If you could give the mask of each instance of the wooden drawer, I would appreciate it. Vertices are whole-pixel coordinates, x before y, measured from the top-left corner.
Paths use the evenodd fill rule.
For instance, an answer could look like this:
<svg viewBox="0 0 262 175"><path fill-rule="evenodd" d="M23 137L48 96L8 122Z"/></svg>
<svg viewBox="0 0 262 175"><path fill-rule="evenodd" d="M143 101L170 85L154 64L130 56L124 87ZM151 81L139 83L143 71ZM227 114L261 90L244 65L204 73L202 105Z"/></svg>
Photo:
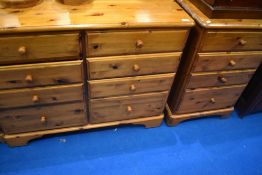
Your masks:
<svg viewBox="0 0 262 175"><path fill-rule="evenodd" d="M168 94L168 92L161 92L157 93L152 93L137 95L129 96L115 97L99 99L94 99L90 100L90 123L101 123L105 122L122 120L134 118L145 117L159 115L162 113L165 105Z"/></svg>
<svg viewBox="0 0 262 175"><path fill-rule="evenodd" d="M98 98L112 96L126 95L130 95L149 92L154 92L167 91L171 88L175 73L171 73L169 74L153 75L143 76L120 78L111 79L99 80L88 81L89 88L89 97L92 98Z"/></svg>
<svg viewBox="0 0 262 175"><path fill-rule="evenodd" d="M82 84L76 84L72 85L65 85L48 87L34 88L30 88L15 90L6 90L0 91L0 111L2 108L19 107L30 106L34 106L46 104L50 104L63 102L82 101L83 101L83 93Z"/></svg>
<svg viewBox="0 0 262 175"><path fill-rule="evenodd" d="M82 82L82 61L67 61L69 62L46 63L37 64L33 64L14 66L0 66L0 89L7 89L27 87L31 87L51 85L56 85L76 83Z"/></svg>
<svg viewBox="0 0 262 175"><path fill-rule="evenodd" d="M186 90L186 92L183 98L177 111L177 113L183 113L194 112L210 110L216 109L220 109L234 106L234 105L241 94L245 87L245 85L235 85L237 86L232 86L216 88L197 89L195 90Z"/></svg>
<svg viewBox="0 0 262 175"><path fill-rule="evenodd" d="M187 88L192 89L192 88L209 87L219 86L232 85L247 84L253 75L255 71L255 69L248 70L236 71L215 72L203 73L195 73L191 74L191 78L189 84Z"/></svg>
<svg viewBox="0 0 262 175"><path fill-rule="evenodd" d="M262 32L245 32L239 31L241 32L209 32L204 36L203 41L203 45L201 50L202 52L215 51L251 51L262 50Z"/></svg>
<svg viewBox="0 0 262 175"><path fill-rule="evenodd" d="M168 30L164 31L160 30L145 30L141 31L130 31L126 32L122 31L102 32L95 32L87 34L87 41L88 45L87 52L90 56L109 56L116 55L133 54L150 53L163 52L167 52L182 51L184 47L188 34L188 30Z"/></svg>
<svg viewBox="0 0 262 175"><path fill-rule="evenodd" d="M222 70L228 70L247 69L255 69L261 64L262 60L262 52L237 52L229 53L231 52L224 53L226 52L221 52L219 53L202 53L198 54L197 62L193 70L195 72L217 71Z"/></svg>
<svg viewBox="0 0 262 175"><path fill-rule="evenodd" d="M153 74L166 73L172 73L176 72L179 62L181 53L166 53L162 54L157 54L135 55L127 56L105 57L87 59L88 64L89 78L92 79L115 78L118 77L133 76Z"/></svg>
<svg viewBox="0 0 262 175"><path fill-rule="evenodd" d="M27 108L23 108L12 110L1 111L0 116L0 126L6 134L10 134L17 133L34 131L52 129L57 128L61 128L80 125L84 125L86 122L86 120L84 112L83 103L79 102L80 103L71 103L60 105L56 105Z"/></svg>
<svg viewBox="0 0 262 175"><path fill-rule="evenodd" d="M65 60L69 58L73 59L80 58L80 54L79 35L78 33L68 33L66 34L56 34L50 35L46 34L38 35L10 36L0 37L0 64L19 63L23 63L43 61L58 60Z"/></svg>

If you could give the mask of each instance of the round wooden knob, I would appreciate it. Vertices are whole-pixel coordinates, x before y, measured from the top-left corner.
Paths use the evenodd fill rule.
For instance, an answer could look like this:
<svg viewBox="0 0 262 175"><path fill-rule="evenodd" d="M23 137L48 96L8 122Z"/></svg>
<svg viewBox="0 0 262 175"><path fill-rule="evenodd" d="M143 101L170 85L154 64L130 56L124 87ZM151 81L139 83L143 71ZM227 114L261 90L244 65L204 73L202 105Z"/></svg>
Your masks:
<svg viewBox="0 0 262 175"><path fill-rule="evenodd" d="M47 119L45 116L41 116L40 119L41 123L46 123Z"/></svg>
<svg viewBox="0 0 262 175"><path fill-rule="evenodd" d="M40 100L38 95L33 95L32 100L34 103L40 102L38 101Z"/></svg>
<svg viewBox="0 0 262 175"><path fill-rule="evenodd" d="M227 82L227 79L225 77L221 76L219 76L218 79L220 82L225 83Z"/></svg>
<svg viewBox="0 0 262 175"><path fill-rule="evenodd" d="M230 60L229 64L232 68L233 67L237 64L236 63L234 60Z"/></svg>
<svg viewBox="0 0 262 175"><path fill-rule="evenodd" d="M214 104L215 102L216 104L215 98L211 98L210 101L210 102Z"/></svg>
<svg viewBox="0 0 262 175"><path fill-rule="evenodd" d="M26 75L25 80L26 82L31 83L33 82L33 78L32 75Z"/></svg>
<svg viewBox="0 0 262 175"><path fill-rule="evenodd" d="M142 40L137 40L136 42L136 46L137 48L141 48L145 45L144 44Z"/></svg>
<svg viewBox="0 0 262 175"><path fill-rule="evenodd" d="M130 113L132 112L132 107L131 106L127 106L127 112Z"/></svg>
<svg viewBox="0 0 262 175"><path fill-rule="evenodd" d="M130 87L130 91L136 91L136 87L133 83Z"/></svg>
<svg viewBox="0 0 262 175"><path fill-rule="evenodd" d="M248 42L246 40L242 39L239 40L239 45L243 45L242 46L246 44Z"/></svg>
<svg viewBox="0 0 262 175"><path fill-rule="evenodd" d="M26 47L24 46L20 46L18 49L18 53L21 55L25 55L27 50L26 51Z"/></svg>
<svg viewBox="0 0 262 175"><path fill-rule="evenodd" d="M139 65L135 64L133 67L133 70L137 72L141 69L140 68Z"/></svg>

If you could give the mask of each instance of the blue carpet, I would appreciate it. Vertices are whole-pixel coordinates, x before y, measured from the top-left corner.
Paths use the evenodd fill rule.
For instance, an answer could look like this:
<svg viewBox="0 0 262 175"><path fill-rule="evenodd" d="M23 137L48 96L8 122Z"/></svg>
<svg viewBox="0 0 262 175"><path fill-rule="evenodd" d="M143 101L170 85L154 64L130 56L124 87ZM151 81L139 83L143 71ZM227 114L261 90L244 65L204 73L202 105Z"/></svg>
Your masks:
<svg viewBox="0 0 262 175"><path fill-rule="evenodd" d="M125 126L114 128L108 128L86 131L88 132L70 133L48 137L33 141L28 146L15 148L10 148L4 144L0 144L0 174L3 175L36 175L40 174L51 175L78 174L76 175L87 174L95 175L98 174L104 174L138 175L143 174L156 175L165 174L188 175L192 174L197 175L230 175L234 174L239 175L253 175L262 174L262 114L258 114L246 117L243 119L238 118L237 114L233 113L230 119L221 119L216 117L199 119L182 123L176 127L168 127L163 123L159 128L145 129L140 126Z"/></svg>

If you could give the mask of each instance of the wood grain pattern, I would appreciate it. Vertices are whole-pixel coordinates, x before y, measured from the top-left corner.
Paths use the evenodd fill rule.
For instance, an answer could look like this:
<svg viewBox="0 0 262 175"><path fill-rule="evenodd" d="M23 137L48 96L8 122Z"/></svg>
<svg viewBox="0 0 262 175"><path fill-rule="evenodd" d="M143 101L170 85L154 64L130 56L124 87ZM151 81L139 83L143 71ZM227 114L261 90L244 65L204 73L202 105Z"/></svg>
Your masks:
<svg viewBox="0 0 262 175"><path fill-rule="evenodd" d="M187 88L192 89L197 88L221 86L233 85L246 84L247 84L252 77L255 72L255 69L244 70L238 71L240 70L230 71L215 72L203 73L192 73L191 76L189 84L188 83Z"/></svg>
<svg viewBox="0 0 262 175"><path fill-rule="evenodd" d="M7 89L27 87L34 87L52 85L61 85L65 84L78 83L82 82L82 69L81 67L82 61L70 61L66 62L47 63L35 64L20 65L8 66L0 66L0 89ZM32 81L26 79L30 74Z"/></svg>
<svg viewBox="0 0 262 175"><path fill-rule="evenodd" d="M186 92L180 104L179 109L175 112L178 113L183 113L196 112L209 110L227 108L234 106L234 105L241 94L245 87L245 85L236 85L238 86L219 87L202 89L190 90L186 90Z"/></svg>
<svg viewBox="0 0 262 175"><path fill-rule="evenodd" d="M88 1L80 6L73 6L65 5L54 0L44 0L43 2L33 8L21 10L22 9L0 9L0 20L0 33L30 32L43 31L74 30L91 29L89 30L98 29L114 29L119 28L123 29L136 28L161 28L166 27L170 28L189 27L193 26L194 22L187 13L185 13L179 5L172 0L156 0L146 1L134 0L130 1L116 0L102 0Z"/></svg>
<svg viewBox="0 0 262 175"><path fill-rule="evenodd" d="M78 33L56 33L54 34L42 34L28 35L10 36L0 37L0 64L21 63L37 62L44 61L48 61L52 60L53 61L57 60L78 59L80 58L79 35Z"/></svg>
<svg viewBox="0 0 262 175"><path fill-rule="evenodd" d="M118 121L109 122L94 124L86 124L81 126L52 129L48 130L31 132L14 134L10 134L0 135L0 141L2 138L2 141L6 143L10 146L12 147L17 146L23 146L27 144L30 140L37 138L39 138L45 135L55 134L69 132L79 131L92 129L96 128L100 128L113 126L124 125L131 125L129 124L138 125L143 125L147 128L157 127L158 126L162 123L164 116L163 114L160 115L133 119Z"/></svg>
<svg viewBox="0 0 262 175"><path fill-rule="evenodd" d="M191 16L201 27L208 29L262 29L262 19L216 19L211 19L201 12L201 10L196 7L190 0L176 0L176 2L182 6Z"/></svg>
<svg viewBox="0 0 262 175"><path fill-rule="evenodd" d="M175 73L169 73L171 74L152 75L144 76L128 77L124 78L108 79L98 80L88 81L89 91L89 98L97 98L113 96L128 95L151 92L169 91L171 87L174 77Z"/></svg>
<svg viewBox="0 0 262 175"><path fill-rule="evenodd" d="M87 34L87 41L88 45L87 52L90 57L99 56L123 55L130 54L152 53L161 52L169 52L182 51L188 35L188 30L144 30L140 31L124 31L118 32L120 31L104 32L91 32Z"/></svg>
<svg viewBox="0 0 262 175"><path fill-rule="evenodd" d="M0 116L0 125L6 134L10 134L26 132L44 130L59 128L84 125L86 123L86 119L84 113L84 104L81 102L77 103L71 103L60 105L43 106L28 108L21 108L21 109L1 111ZM45 120L42 118L45 117Z"/></svg>
<svg viewBox="0 0 262 175"><path fill-rule="evenodd" d="M128 119L145 117L159 115L163 112L165 105L166 99L168 95L168 92L162 92L158 93L152 93L137 95L130 96L114 97L108 98L94 99L90 100L90 123L98 123L111 121L124 120Z"/></svg>
<svg viewBox="0 0 262 175"><path fill-rule="evenodd" d="M253 52L226 52L206 53L199 53L197 57L197 62L194 67L192 71L195 72L219 71L222 70L232 70L251 69L255 69L261 64L262 60L262 52L255 51ZM232 62L234 63L236 64L232 64Z"/></svg>
<svg viewBox="0 0 262 175"><path fill-rule="evenodd" d="M22 89L16 90L18 89L6 90L0 91L0 111L4 108L18 107L33 106L37 106L45 104L54 104L64 102L83 101L83 93L82 84L73 84L73 85L51 86L52 87L30 88Z"/></svg>
<svg viewBox="0 0 262 175"><path fill-rule="evenodd" d="M246 31L231 31L233 32L227 31L226 32L220 31L209 31L204 37L203 39L204 41L203 45L201 49L202 52L215 51L255 51L262 50L262 32L258 32L250 31L252 32Z"/></svg>
<svg viewBox="0 0 262 175"><path fill-rule="evenodd" d="M89 78L92 79L113 78L129 76L147 75L152 74L167 73L171 73L176 72L180 59L181 52L176 53L172 53L154 54L134 55L126 56L109 57L91 58L87 59L89 74ZM138 69L135 68L138 67Z"/></svg>

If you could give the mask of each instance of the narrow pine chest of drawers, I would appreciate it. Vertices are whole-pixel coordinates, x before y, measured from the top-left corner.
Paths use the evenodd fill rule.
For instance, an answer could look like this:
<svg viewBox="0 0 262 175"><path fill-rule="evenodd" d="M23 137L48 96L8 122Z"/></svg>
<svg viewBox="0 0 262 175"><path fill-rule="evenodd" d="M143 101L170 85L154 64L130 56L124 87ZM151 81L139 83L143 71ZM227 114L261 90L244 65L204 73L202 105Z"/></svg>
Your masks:
<svg viewBox="0 0 262 175"><path fill-rule="evenodd" d="M140 124L149 127L155 127L161 124L163 117L163 112L170 89L173 82L190 29L194 25L194 21L186 14L178 4L172 0L133 1L130 7L130 1L112 0L97 0L77 6L67 6L55 1L44 0L35 7L27 9L0 9L0 27L0 139L13 147L26 144L30 140L44 135L124 124Z"/></svg>
<svg viewBox="0 0 262 175"><path fill-rule="evenodd" d="M220 116L227 116L233 111L233 107L256 70L262 61L262 20L214 19L210 19L207 17L188 0L176 0L196 21L196 25L191 33L184 53L182 57L182 61L177 74L172 91L169 98L167 108L167 121L169 125L175 125L184 120L198 117L219 115Z"/></svg>

